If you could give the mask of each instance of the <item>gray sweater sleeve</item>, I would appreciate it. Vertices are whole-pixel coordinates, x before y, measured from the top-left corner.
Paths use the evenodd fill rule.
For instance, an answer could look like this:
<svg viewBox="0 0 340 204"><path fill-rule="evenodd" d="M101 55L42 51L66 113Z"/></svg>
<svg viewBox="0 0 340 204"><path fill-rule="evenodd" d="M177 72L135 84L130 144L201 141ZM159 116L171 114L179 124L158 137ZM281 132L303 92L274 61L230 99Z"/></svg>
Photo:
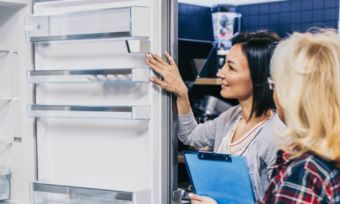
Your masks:
<svg viewBox="0 0 340 204"><path fill-rule="evenodd" d="M184 115L179 115L178 119L179 123L178 130L178 136L179 140L183 142L184 144L196 147L213 146L216 133L216 120L214 120L208 121L202 124L197 124L197 123L192 112L189 113Z"/></svg>
<svg viewBox="0 0 340 204"><path fill-rule="evenodd" d="M197 123L192 112L187 114L178 116L178 132L177 130L178 137L184 144L196 147L212 146L216 145L215 141L216 139L220 140L223 133L223 129L227 128L230 121L234 120L233 116L239 111L238 107L232 107L218 117L213 120L208 121L202 124L197 124Z"/></svg>

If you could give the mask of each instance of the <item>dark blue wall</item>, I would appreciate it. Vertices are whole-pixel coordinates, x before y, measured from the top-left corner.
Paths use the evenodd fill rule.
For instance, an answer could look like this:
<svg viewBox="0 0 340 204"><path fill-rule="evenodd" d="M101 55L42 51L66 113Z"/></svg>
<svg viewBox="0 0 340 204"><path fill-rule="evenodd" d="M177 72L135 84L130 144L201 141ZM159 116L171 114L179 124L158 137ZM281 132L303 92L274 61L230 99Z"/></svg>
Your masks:
<svg viewBox="0 0 340 204"><path fill-rule="evenodd" d="M213 29L212 24L211 9L207 7L198 6L186 4L179 4L178 8L179 12L178 20L179 26L179 38L186 39L202 40L209 41L213 41Z"/></svg>
<svg viewBox="0 0 340 204"><path fill-rule="evenodd" d="M339 0L290 0L286 1L238 6L235 10L243 15L242 22L242 31L254 31L263 29L276 32L283 37L294 31L299 31L303 32L312 27L318 27L337 28L339 16ZM180 72L184 80L194 80L196 76L192 63L192 59L197 58L207 58L212 47L213 36L212 20L211 15L211 9L207 7L196 6L187 4L179 4L179 54L179 62Z"/></svg>
<svg viewBox="0 0 340 204"><path fill-rule="evenodd" d="M242 31L255 31L261 29L265 29L277 32L282 36L285 36L293 31L306 31L308 28L317 26L322 27L337 28L339 13L339 0L289 0L288 1L265 3L239 6L235 9L243 15L242 24ZM203 40L213 40L212 22L210 8L185 4L179 4L179 38Z"/></svg>
<svg viewBox="0 0 340 204"><path fill-rule="evenodd" d="M237 8L237 12L239 12L243 15L242 24L242 31L255 31L261 29L265 29L277 32L282 36L285 36L294 31L299 31L303 32L312 27L318 27L337 28L339 15L339 0L289 0L289 1L265 3L259 4L239 6Z"/></svg>

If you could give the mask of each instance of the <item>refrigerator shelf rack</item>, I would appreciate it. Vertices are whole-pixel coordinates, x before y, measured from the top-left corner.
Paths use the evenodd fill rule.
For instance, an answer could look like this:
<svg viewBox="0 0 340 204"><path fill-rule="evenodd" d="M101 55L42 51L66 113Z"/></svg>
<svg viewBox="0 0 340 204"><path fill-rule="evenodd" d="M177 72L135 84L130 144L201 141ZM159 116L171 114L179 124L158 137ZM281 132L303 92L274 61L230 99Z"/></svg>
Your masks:
<svg viewBox="0 0 340 204"><path fill-rule="evenodd" d="M33 105L28 105L28 115L31 117L35 117L39 118L43 117L52 118L84 118L113 119L141 120L150 120L151 108L149 105L125 106L97 106L63 105L49 105L35 104Z"/></svg>
<svg viewBox="0 0 340 204"><path fill-rule="evenodd" d="M33 182L31 185L32 200L32 204L58 203L65 204L103 204L101 203L110 204L120 203L123 204L145 204L150 203L150 194L148 190L131 192L123 191L110 190L89 188L50 184L37 182Z"/></svg>
<svg viewBox="0 0 340 204"><path fill-rule="evenodd" d="M149 7L124 7L122 8L113 8L94 10L83 11L68 13L48 15L31 15L26 17L27 32L27 36L30 41L35 42L51 41L72 40L97 39L105 38L145 40L149 38L150 34L150 22Z"/></svg>
<svg viewBox="0 0 340 204"><path fill-rule="evenodd" d="M27 81L31 83L84 83L137 83L144 83L148 82L150 77L151 73L150 69L146 68L127 68L125 69L102 69L80 70L41 70L27 71Z"/></svg>

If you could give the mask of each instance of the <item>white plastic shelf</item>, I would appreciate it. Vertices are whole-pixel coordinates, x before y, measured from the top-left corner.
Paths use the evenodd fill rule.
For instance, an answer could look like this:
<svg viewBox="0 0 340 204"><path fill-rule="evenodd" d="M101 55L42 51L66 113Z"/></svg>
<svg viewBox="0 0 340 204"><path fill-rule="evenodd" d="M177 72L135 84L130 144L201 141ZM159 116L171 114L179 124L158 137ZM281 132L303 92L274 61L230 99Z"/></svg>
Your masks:
<svg viewBox="0 0 340 204"><path fill-rule="evenodd" d="M27 71L27 78L28 82L33 83L86 83L142 83L148 82L151 74L150 70L146 68L131 68L127 69L104 69L82 70L41 70Z"/></svg>
<svg viewBox="0 0 340 204"><path fill-rule="evenodd" d="M20 8L28 4L26 3L29 1L21 0L0 0L0 7L7 7Z"/></svg>
<svg viewBox="0 0 340 204"><path fill-rule="evenodd" d="M65 0L33 0L34 3L47 2L54 2L63 1L67 1Z"/></svg>
<svg viewBox="0 0 340 204"><path fill-rule="evenodd" d="M31 15L26 18L27 30L27 37L33 42L51 41L70 40L95 39L105 38L124 39L139 39L141 40L149 38L150 34L150 12L148 7L127 7L123 8L114 8L95 10L49 15Z"/></svg>
<svg viewBox="0 0 340 204"><path fill-rule="evenodd" d="M5 56L9 54L11 52L8 50L0 50L0 59Z"/></svg>
<svg viewBox="0 0 340 204"><path fill-rule="evenodd" d="M132 192L109 190L88 188L59 185L55 185L43 183L34 182L32 185L32 204L44 204L48 203L69 204L118 204L150 204L150 195L149 191L140 191Z"/></svg>
<svg viewBox="0 0 340 204"><path fill-rule="evenodd" d="M0 110L9 104L13 101L18 100L18 98L6 98L0 97Z"/></svg>
<svg viewBox="0 0 340 204"><path fill-rule="evenodd" d="M47 105L35 104L28 106L28 115L31 117L35 117L40 118L44 117L51 118L87 118L110 119L116 119L139 120L150 120L151 109L149 105L131 106L87 106L65 105Z"/></svg>

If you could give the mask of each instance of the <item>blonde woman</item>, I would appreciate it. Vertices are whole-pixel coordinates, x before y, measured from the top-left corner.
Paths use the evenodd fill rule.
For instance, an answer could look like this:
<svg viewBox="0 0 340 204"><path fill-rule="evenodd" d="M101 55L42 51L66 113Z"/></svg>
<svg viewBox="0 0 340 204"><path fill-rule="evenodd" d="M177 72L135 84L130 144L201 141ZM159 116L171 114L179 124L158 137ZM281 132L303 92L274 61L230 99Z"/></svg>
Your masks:
<svg viewBox="0 0 340 204"><path fill-rule="evenodd" d="M279 115L288 127L284 138L289 140L289 146L278 154L276 169L273 173L273 177L262 203L340 203L340 78L340 38L335 32L328 30L322 30L315 33L295 33L290 37L279 44L273 56L271 63L271 72L275 86L274 97Z"/></svg>

